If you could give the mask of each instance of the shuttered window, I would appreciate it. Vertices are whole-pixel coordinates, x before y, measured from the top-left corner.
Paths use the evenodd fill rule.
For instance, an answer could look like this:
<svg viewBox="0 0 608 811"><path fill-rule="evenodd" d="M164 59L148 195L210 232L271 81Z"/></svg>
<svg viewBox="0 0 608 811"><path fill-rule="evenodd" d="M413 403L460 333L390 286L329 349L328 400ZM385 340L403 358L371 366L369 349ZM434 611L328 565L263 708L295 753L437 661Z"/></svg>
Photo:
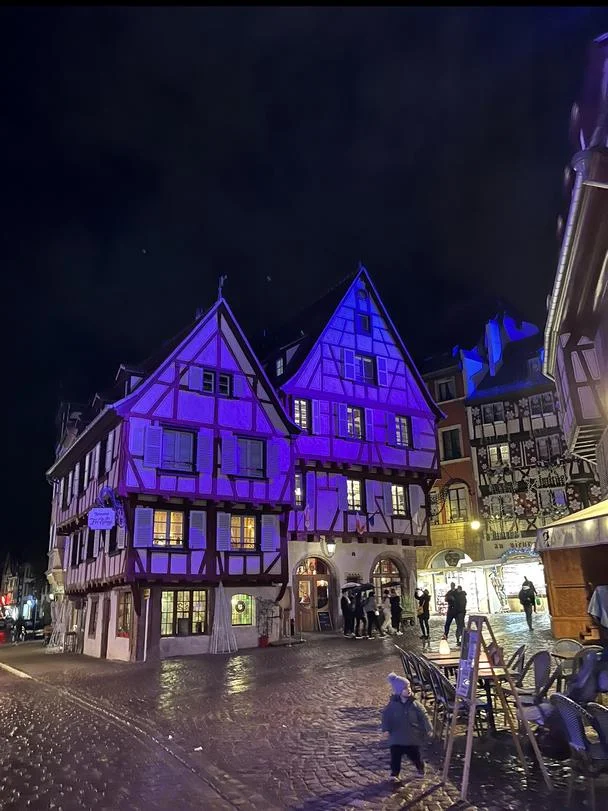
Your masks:
<svg viewBox="0 0 608 811"><path fill-rule="evenodd" d="M182 546L184 537L184 514L180 511L158 510L154 509L154 521L153 544L156 546Z"/></svg>
<svg viewBox="0 0 608 811"><path fill-rule="evenodd" d="M407 513L407 506L405 485L393 485L391 487L392 513L397 516L405 516Z"/></svg>
<svg viewBox="0 0 608 811"><path fill-rule="evenodd" d="M264 466L264 441L260 440L240 437L238 441L237 466L237 475L256 477L264 477L265 473Z"/></svg>
<svg viewBox="0 0 608 811"><path fill-rule="evenodd" d="M361 481L354 479L347 479L347 498L348 510L353 511L360 511L362 506L361 497Z"/></svg>
<svg viewBox="0 0 608 811"><path fill-rule="evenodd" d="M230 546L232 551L255 551L257 547L256 538L256 520L255 516L245 515L232 515L230 525Z"/></svg>
<svg viewBox="0 0 608 811"><path fill-rule="evenodd" d="M347 420L347 431L349 437L359 439L363 438L363 412L361 408L347 406L346 412Z"/></svg>
<svg viewBox="0 0 608 811"><path fill-rule="evenodd" d="M117 607L116 632L116 637L129 638L132 624L133 608L132 596L130 592L124 591L118 592Z"/></svg>
<svg viewBox="0 0 608 811"><path fill-rule="evenodd" d="M395 416L395 445L402 447L409 447L411 443L411 434L410 421L409 417L403 416Z"/></svg>
<svg viewBox="0 0 608 811"><path fill-rule="evenodd" d="M193 432L165 429L164 428L162 442L162 468L169 470L178 470L191 472L193 469L193 459L194 437Z"/></svg>
<svg viewBox="0 0 608 811"><path fill-rule="evenodd" d="M295 422L302 430L309 430L310 426L310 410L309 401L305 399L294 399L294 416Z"/></svg>

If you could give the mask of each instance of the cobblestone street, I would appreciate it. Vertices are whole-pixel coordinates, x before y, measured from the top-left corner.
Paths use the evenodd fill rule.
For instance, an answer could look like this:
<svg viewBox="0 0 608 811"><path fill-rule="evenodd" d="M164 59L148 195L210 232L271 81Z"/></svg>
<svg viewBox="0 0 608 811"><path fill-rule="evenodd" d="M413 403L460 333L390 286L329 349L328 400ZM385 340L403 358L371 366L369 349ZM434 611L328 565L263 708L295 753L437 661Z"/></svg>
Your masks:
<svg viewBox="0 0 608 811"><path fill-rule="evenodd" d="M403 768L403 784L395 789L388 781L388 752L379 730L379 713L388 698L387 672L402 669L391 640L346 640L333 633L290 647L248 651L231 656L190 657L140 665L128 665L73 656L45 655L37 643L0 648L0 661L31 675L30 681L0 670L1 703L0 722L7 738L0 755L1 807L143 809L237 808L248 809L421 809L437 811L454 807L464 808L455 785L440 785L441 751L430 749L427 775L421 780L410 766ZM537 769L532 768L526 781L509 740L499 737L476 739L469 797L474 807L494 809L548 809L564 803L568 766L548 763L557 790L547 795ZM493 628L509 653L525 640L533 651L551 645L548 617L537 616L535 632L527 631L523 614L493 618ZM421 649L414 628L399 643L411 649ZM450 777L459 785L460 761L458 757ZM439 639L439 620L432 621L433 639ZM576 803L580 806L587 794L580 790ZM598 789L598 809L605 795Z"/></svg>

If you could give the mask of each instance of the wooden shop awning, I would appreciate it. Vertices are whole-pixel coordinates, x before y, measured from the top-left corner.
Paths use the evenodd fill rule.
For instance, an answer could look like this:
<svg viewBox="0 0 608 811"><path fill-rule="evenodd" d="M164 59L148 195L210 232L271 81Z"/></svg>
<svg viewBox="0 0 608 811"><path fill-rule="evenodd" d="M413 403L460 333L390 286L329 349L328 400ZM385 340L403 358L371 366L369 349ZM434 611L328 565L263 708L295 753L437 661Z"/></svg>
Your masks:
<svg viewBox="0 0 608 811"><path fill-rule="evenodd" d="M536 549L540 552L566 548L585 547L608 544L608 499L597 504L567 516L537 531Z"/></svg>

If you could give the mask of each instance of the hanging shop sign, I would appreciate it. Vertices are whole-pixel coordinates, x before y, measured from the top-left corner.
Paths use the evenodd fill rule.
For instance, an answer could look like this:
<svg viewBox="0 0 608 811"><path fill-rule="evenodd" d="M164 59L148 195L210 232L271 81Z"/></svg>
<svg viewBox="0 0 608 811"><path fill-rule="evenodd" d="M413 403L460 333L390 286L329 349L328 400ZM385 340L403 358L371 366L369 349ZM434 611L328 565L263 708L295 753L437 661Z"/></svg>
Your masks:
<svg viewBox="0 0 608 811"><path fill-rule="evenodd" d="M110 508L92 508L88 514L88 527L92 530L110 530L116 525L116 513L114 509Z"/></svg>

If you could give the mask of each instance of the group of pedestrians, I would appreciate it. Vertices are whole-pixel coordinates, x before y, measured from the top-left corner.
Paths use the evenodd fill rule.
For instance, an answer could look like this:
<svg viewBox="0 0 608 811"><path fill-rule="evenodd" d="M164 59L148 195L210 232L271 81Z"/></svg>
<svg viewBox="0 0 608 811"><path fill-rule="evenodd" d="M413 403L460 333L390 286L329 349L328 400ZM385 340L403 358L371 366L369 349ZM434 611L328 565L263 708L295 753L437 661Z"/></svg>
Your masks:
<svg viewBox="0 0 608 811"><path fill-rule="evenodd" d="M400 599L394 588L384 590L381 603L379 607L373 589L366 593L356 589L344 592L341 599L341 608L343 616L343 632L345 637L359 639L367 638L382 637L393 634L403 635L400 627L402 610Z"/></svg>
<svg viewBox="0 0 608 811"><path fill-rule="evenodd" d="M455 620L456 630L456 639L457 645L461 644L462 637L464 630L465 618L467 603L467 594L459 584L456 588L455 582L451 582L450 588L445 597L445 601L447 605L446 619L444 627L444 638L447 640L451 625Z"/></svg>

